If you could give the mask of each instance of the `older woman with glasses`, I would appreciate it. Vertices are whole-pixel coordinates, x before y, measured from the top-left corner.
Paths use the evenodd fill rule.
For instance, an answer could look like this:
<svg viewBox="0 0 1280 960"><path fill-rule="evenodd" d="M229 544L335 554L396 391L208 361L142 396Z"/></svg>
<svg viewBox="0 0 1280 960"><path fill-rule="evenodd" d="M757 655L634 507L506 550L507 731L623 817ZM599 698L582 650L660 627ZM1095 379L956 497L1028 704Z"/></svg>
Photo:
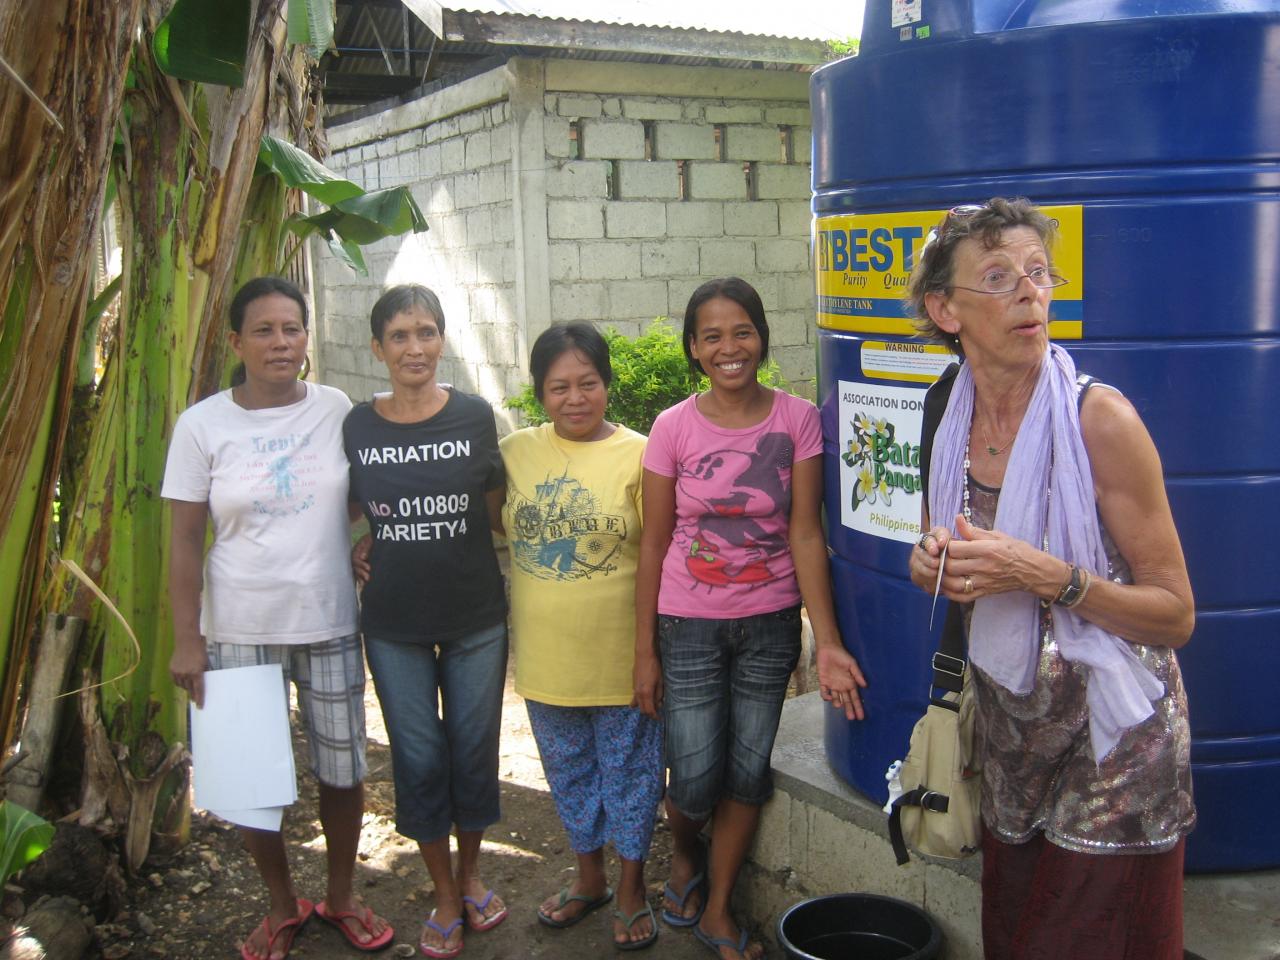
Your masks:
<svg viewBox="0 0 1280 960"><path fill-rule="evenodd" d="M962 605L978 715L975 749L982 766L983 936L987 960L1072 958L1182 960L1181 883L1185 836L1194 825L1186 696L1174 650L1188 642L1195 622L1192 593L1153 442L1134 408L1118 391L1078 374L1070 356L1047 338L1052 288L1067 283L1053 271L1051 221L1026 200L995 200L952 210L929 237L912 277L909 300L921 335L948 345L963 358L958 371L931 389L951 391L933 443L922 537L909 558L912 581L931 593L942 566L942 592Z"/></svg>

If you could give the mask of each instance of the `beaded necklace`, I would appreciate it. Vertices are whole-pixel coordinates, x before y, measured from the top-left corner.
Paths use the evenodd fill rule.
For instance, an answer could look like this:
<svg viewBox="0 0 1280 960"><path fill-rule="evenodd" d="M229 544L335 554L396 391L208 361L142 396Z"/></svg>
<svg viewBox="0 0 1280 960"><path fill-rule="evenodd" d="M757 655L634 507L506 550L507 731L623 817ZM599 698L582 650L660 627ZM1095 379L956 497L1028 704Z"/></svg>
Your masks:
<svg viewBox="0 0 1280 960"><path fill-rule="evenodd" d="M972 512L970 506L970 489L969 476L971 464L970 455L969 437L967 435L964 453L964 457L962 466L963 476L963 496L962 514L967 522L972 523Z"/></svg>

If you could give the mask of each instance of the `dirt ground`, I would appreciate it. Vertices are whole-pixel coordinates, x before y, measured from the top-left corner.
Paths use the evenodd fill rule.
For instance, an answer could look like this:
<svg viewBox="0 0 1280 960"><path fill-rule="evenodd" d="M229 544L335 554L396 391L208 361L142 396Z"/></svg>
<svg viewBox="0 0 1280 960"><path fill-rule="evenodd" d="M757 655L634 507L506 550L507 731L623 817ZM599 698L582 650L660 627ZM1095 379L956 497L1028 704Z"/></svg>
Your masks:
<svg viewBox="0 0 1280 960"><path fill-rule="evenodd" d="M464 957L473 960L525 960L529 958L581 959L613 956L611 910L598 910L572 929L552 930L536 922L536 905L569 881L573 858L548 791L522 699L514 691L509 676L504 704L500 767L503 819L486 833L481 862L484 879L505 898L512 915L492 932L466 934ZM258 924L266 908L265 894L233 828L198 811L193 820L192 842L169 861L148 862L145 874L130 884L127 908L114 922L97 927L103 958L180 958L188 960L238 957L240 941ZM370 770L357 874L357 890L397 930L393 947L379 956L414 957L421 925L433 905L432 887L415 845L395 832L391 759L381 714L370 682L367 700ZM285 827L299 894L319 901L324 891L324 845L317 814L315 781L308 775L300 777L300 800L287 816ZM336 930L314 918L296 938L291 957L307 960L336 960L358 955ZM682 960L712 956L688 931L675 931L662 924L658 944L641 955ZM655 910L669 869L670 835L659 821L646 874ZM300 770L306 769L305 748L295 723L295 744ZM618 875L614 859L610 876Z"/></svg>

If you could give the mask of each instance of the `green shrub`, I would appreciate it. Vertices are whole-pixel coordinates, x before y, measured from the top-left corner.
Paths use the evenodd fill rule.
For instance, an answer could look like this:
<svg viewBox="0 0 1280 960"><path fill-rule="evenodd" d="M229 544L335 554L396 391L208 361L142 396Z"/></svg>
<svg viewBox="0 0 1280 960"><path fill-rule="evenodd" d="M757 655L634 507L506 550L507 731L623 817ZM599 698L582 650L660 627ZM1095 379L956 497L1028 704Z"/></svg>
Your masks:
<svg viewBox="0 0 1280 960"><path fill-rule="evenodd" d="M682 348L680 332L661 316L638 338L629 338L610 327L603 332L609 347L613 376L605 418L647 435L656 416L664 410L706 387L706 377L691 370ZM533 425L547 422L545 411L535 397L532 384L527 384L518 396L505 400L505 406L519 411L527 423ZM758 370L759 381L767 386L786 388L776 363L770 359Z"/></svg>

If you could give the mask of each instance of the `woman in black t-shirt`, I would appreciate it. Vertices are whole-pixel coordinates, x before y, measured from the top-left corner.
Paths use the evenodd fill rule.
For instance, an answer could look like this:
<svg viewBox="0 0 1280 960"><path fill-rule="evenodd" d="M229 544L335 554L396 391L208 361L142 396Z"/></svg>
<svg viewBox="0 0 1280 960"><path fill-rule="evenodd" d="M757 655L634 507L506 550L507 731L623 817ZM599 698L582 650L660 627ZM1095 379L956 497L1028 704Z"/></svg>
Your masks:
<svg viewBox="0 0 1280 960"><path fill-rule="evenodd" d="M437 365L444 348L444 316L437 296L424 286L402 284L387 291L371 309L372 351L388 368L392 390L354 408L344 424L344 441L351 472L351 495L369 519L372 540L367 581L363 588L361 618L368 660L391 741L398 832L417 841L435 888L436 905L424 927L420 947L427 957L455 957L462 951L463 927L488 931L507 917L507 907L480 879L477 860L484 828L498 820L498 743L507 657L506 598L490 535L490 519L501 507L505 485L493 414L486 401L437 383ZM450 830L457 830L458 863L451 862Z"/></svg>

